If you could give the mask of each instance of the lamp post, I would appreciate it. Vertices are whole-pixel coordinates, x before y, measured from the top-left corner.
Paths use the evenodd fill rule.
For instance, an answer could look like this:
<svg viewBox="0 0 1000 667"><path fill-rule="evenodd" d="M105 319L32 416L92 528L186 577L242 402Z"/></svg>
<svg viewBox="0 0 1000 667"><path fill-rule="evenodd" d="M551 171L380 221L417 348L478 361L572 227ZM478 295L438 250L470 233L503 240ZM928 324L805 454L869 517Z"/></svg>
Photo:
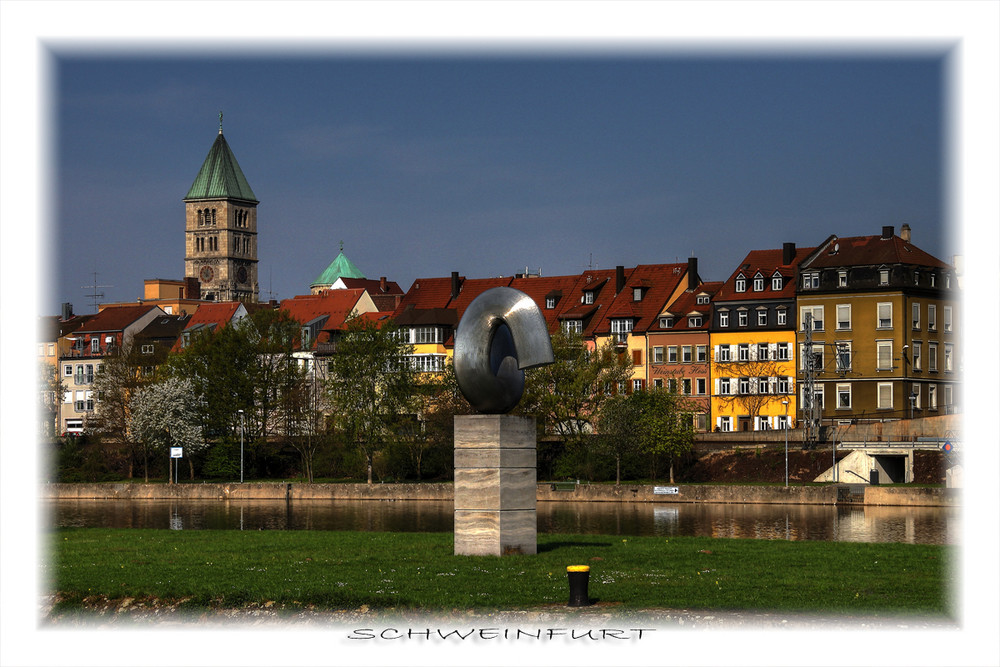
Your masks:
<svg viewBox="0 0 1000 667"><path fill-rule="evenodd" d="M785 412L784 426L785 436L785 486L788 487L789 475L788 450L788 411L789 399L784 399L780 402L783 404Z"/></svg>
<svg viewBox="0 0 1000 667"><path fill-rule="evenodd" d="M240 420L241 445L240 454L240 483L242 484L244 480L244 412L241 408L238 412Z"/></svg>

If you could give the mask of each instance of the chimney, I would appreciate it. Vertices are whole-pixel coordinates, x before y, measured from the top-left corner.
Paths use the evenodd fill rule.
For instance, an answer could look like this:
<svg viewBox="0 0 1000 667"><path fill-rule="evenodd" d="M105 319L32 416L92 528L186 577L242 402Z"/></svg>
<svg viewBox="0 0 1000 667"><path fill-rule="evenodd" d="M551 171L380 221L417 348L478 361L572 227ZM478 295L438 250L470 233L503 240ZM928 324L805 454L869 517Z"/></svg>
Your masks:
<svg viewBox="0 0 1000 667"><path fill-rule="evenodd" d="M894 227L890 225L884 226L882 228L881 240L887 240L891 239L894 235Z"/></svg>
<svg viewBox="0 0 1000 667"><path fill-rule="evenodd" d="M904 223L901 228L900 236L903 241L908 243L911 242L911 230L910 226L906 223Z"/></svg>
<svg viewBox="0 0 1000 667"><path fill-rule="evenodd" d="M460 290L460 281L458 272L453 271L451 274L451 298L455 299L459 296Z"/></svg>
<svg viewBox="0 0 1000 667"><path fill-rule="evenodd" d="M379 280L380 286L380 291L384 293L387 291L387 279L385 276L381 276Z"/></svg>
<svg viewBox="0 0 1000 667"><path fill-rule="evenodd" d="M788 266L793 263L796 253L796 247L795 243L786 242L783 244L782 265Z"/></svg>
<svg viewBox="0 0 1000 667"><path fill-rule="evenodd" d="M688 257L688 285L687 289L692 291L696 289L700 282L700 278L698 275L698 261L696 257Z"/></svg>
<svg viewBox="0 0 1000 667"><path fill-rule="evenodd" d="M73 316L73 311L72 304L68 302L63 302L61 309L61 319L65 321L71 319Z"/></svg>
<svg viewBox="0 0 1000 667"><path fill-rule="evenodd" d="M185 283L183 298L192 299L200 299L200 283L196 277L185 277L184 281Z"/></svg>
<svg viewBox="0 0 1000 667"><path fill-rule="evenodd" d="M625 281L624 266L618 265L620 266L616 266L616 295L621 292L625 285Z"/></svg>

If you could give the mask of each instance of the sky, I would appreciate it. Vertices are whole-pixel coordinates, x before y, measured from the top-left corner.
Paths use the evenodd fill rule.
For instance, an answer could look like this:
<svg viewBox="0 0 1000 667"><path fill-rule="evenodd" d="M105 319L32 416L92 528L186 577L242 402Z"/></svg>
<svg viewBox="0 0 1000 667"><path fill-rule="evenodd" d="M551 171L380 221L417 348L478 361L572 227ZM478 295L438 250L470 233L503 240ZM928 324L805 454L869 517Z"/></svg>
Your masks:
<svg viewBox="0 0 1000 667"><path fill-rule="evenodd" d="M3 664L363 664L664 664L832 665L852 653L814 651L819 645L860 646L879 664L996 664L1000 579L996 515L1000 494L996 440L999 309L975 309L975 360L965 365L967 429L959 449L967 462L955 593L962 629L918 642L905 631L660 633L638 646L556 645L354 646L332 628L262 639L257 630L228 629L223 639L204 630L67 633L39 626L35 614L46 554L44 512L32 501L43 463L30 420L35 400L23 381L38 372L23 310L54 315L65 300L89 313L88 285L101 284L105 302L139 298L144 278L183 276L183 198L216 136L221 109L226 137L259 199L261 296L279 298L304 293L340 248L370 277L385 275L407 289L417 277L509 275L526 267L549 275L698 257L703 279L725 280L750 249L817 244L830 235L878 234L883 225L911 224L915 244L945 260L958 251L967 256L967 300L999 303L996 259L1000 213L1000 4L987 2L566 2L49 3L0 1L0 198L1 344L0 587Z"/></svg>
<svg viewBox="0 0 1000 667"><path fill-rule="evenodd" d="M103 303L140 298L146 278L180 279L184 273L184 205L182 201L217 134L221 110L224 134L258 199L258 255L261 300L304 294L341 249L368 278L388 277L407 290L415 279L460 274L474 279L531 270L547 275L577 274L585 269L683 261L695 255L704 280L725 280L752 249L818 245L827 237L879 234L883 225L911 225L914 244L949 262L957 247L949 238L945 197L947 48L854 51L850 53L726 51L696 53L662 49L469 51L329 49L319 53L249 50L245 53L116 52L68 47L53 49L52 111L56 243L50 249L58 273L44 307L54 315L66 301L79 313L92 312L95 292Z"/></svg>

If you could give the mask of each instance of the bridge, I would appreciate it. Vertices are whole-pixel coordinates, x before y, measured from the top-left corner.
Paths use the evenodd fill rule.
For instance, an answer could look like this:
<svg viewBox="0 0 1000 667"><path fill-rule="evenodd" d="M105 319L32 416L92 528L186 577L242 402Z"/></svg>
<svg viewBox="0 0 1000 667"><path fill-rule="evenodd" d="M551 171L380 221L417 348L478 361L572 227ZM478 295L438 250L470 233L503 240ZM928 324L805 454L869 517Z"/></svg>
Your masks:
<svg viewBox="0 0 1000 667"><path fill-rule="evenodd" d="M918 450L929 451L944 451L955 456L955 460L949 461L947 473L948 486L960 485L960 479L955 479L955 471L960 468L957 457L960 448L957 438L950 434L945 437L917 437L909 439L865 441L844 441L836 443L836 449L851 452L814 480L818 482L837 482L853 484L910 483L913 479L913 452Z"/></svg>

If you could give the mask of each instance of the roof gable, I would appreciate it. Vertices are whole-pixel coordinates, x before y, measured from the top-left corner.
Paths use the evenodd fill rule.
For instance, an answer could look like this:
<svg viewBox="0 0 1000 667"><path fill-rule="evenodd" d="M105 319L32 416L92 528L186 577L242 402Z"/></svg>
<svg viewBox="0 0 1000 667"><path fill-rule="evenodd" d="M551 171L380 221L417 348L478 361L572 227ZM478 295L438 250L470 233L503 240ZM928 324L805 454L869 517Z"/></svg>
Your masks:
<svg viewBox="0 0 1000 667"><path fill-rule="evenodd" d="M884 238L878 235L839 238L834 236L807 262L803 262L803 268L820 268L850 266L893 265L903 264L939 268L950 268L949 265L899 237Z"/></svg>
<svg viewBox="0 0 1000 667"><path fill-rule="evenodd" d="M797 248L789 264L783 264L784 249L751 250L730 277L714 296L716 301L775 299L795 298L795 274L798 266L815 248ZM754 276L759 273L762 277L778 274L786 278L782 283L782 290L773 290L773 280L765 280L764 291L755 291L748 289L739 293L736 289L736 280L740 277Z"/></svg>
<svg viewBox="0 0 1000 667"><path fill-rule="evenodd" d="M122 331L140 319L152 310L162 312L157 306L149 305L131 305L127 306L108 306L92 317L81 327L76 330L77 333L91 333L117 331Z"/></svg>

